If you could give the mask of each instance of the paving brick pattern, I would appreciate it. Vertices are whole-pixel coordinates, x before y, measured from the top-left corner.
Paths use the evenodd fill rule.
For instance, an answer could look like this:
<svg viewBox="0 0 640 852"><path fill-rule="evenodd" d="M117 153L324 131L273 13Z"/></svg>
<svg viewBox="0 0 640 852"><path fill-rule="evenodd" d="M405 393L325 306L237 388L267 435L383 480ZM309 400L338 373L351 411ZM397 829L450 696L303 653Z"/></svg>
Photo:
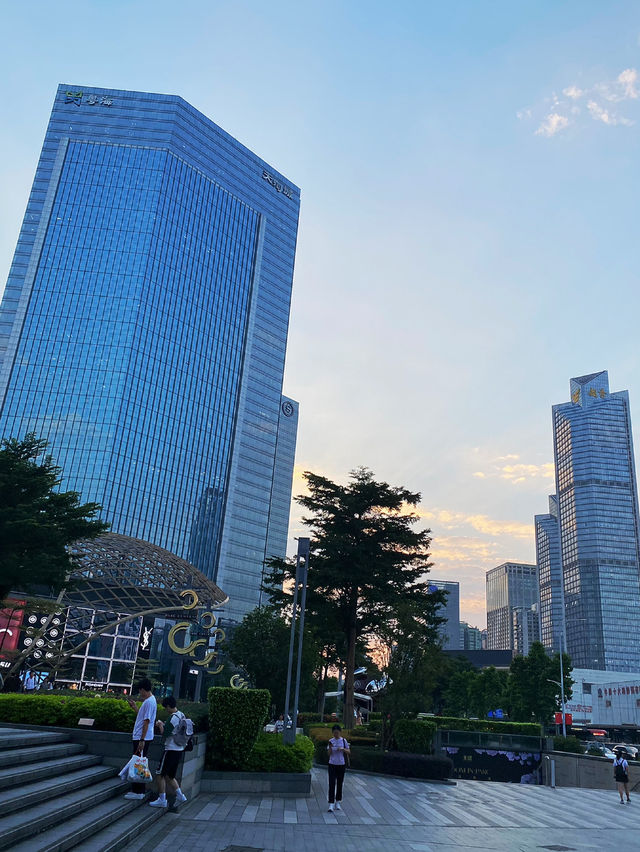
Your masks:
<svg viewBox="0 0 640 852"><path fill-rule="evenodd" d="M499 852L530 852L553 849L566 852L594 850L640 850L640 795L629 805L620 806L616 791L547 788L461 780L455 787L347 772L342 812L327 813L327 770L313 769L312 797L305 799L279 799L255 796L203 794L164 819L159 828L126 847L128 852L179 852L197 849L206 852L406 852L460 852L488 850Z"/></svg>

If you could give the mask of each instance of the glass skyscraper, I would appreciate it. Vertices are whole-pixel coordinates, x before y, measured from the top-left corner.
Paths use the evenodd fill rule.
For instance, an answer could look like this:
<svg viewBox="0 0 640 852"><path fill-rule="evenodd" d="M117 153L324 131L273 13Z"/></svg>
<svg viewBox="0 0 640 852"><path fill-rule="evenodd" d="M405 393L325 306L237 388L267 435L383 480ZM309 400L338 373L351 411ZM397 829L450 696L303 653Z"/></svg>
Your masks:
<svg viewBox="0 0 640 852"><path fill-rule="evenodd" d="M563 576L567 650L576 668L640 672L640 579L638 499L628 391L610 393L607 371L570 379L571 402L553 406L554 447L561 555Z"/></svg>
<svg viewBox="0 0 640 852"><path fill-rule="evenodd" d="M32 430L49 442L49 450L65 473L62 487L80 491L83 500L100 502L113 531L152 542L192 562L231 595L226 614L237 618L257 603L264 557L285 554L284 518L290 499L297 406L281 396L299 210L299 190L288 180L179 97L65 85L58 88L0 312L0 437L20 437Z"/></svg>
<svg viewBox="0 0 640 852"><path fill-rule="evenodd" d="M566 648L562 634L563 625L562 618L562 566L560 552L560 538L558 520L558 501L556 495L549 495L549 513L534 516L536 543L536 558L538 570L539 596L540 638L545 648L559 653L561 648Z"/></svg>
<svg viewBox="0 0 640 852"><path fill-rule="evenodd" d="M437 590L443 590L447 592L446 603L438 609L438 616L446 619L438 630L443 650L457 650L461 649L460 636L460 591L459 582L455 581L433 580L429 579L430 586Z"/></svg>

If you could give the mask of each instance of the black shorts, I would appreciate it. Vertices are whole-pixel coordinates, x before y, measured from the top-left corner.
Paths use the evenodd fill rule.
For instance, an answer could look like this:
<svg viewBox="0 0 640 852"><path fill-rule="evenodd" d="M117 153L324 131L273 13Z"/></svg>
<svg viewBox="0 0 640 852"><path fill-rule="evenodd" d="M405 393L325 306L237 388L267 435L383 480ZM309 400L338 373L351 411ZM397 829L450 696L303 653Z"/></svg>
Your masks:
<svg viewBox="0 0 640 852"><path fill-rule="evenodd" d="M183 752L181 751L165 750L158 769L158 774L166 778L175 779L175 778Z"/></svg>

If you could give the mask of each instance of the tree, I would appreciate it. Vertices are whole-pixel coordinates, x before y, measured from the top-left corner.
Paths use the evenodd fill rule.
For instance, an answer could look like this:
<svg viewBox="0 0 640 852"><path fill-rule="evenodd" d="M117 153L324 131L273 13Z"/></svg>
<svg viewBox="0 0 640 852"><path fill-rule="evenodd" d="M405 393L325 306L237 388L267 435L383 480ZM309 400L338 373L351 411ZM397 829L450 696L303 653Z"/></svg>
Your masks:
<svg viewBox="0 0 640 852"><path fill-rule="evenodd" d="M528 656L516 656L511 664L507 693L510 704L509 713L514 720L528 722L533 718L541 724L550 724L553 713L560 708L560 662L559 653L550 658L540 642L533 642ZM564 683L565 701L570 700L573 682L571 675L571 662L568 654L563 654Z"/></svg>
<svg viewBox="0 0 640 852"><path fill-rule="evenodd" d="M245 670L254 688L268 689L279 712L284 710L290 635L290 625L273 609L266 607L258 607L247 614L241 623L236 627L227 643L226 651L231 662ZM314 706L316 690L315 674L320 672L321 660L319 650L311 635L305 630L302 655L300 702L302 708ZM297 640L294 651L294 678L297 656Z"/></svg>
<svg viewBox="0 0 640 852"><path fill-rule="evenodd" d="M54 463L51 455L44 455L47 443L30 433L21 441L11 438L0 441L0 551L1 555L0 599L4 599L11 589L28 591L37 586L45 586L57 593L62 588L72 567L72 559L66 548L76 540L96 537L108 529L108 524L96 518L101 507L95 503L80 503L80 496L77 492L56 490L61 482L62 471Z"/></svg>
<svg viewBox="0 0 640 852"><path fill-rule="evenodd" d="M430 530L413 530L420 517L404 509L418 506L420 494L375 480L371 471L361 468L351 472L349 485L344 486L311 472L304 473L309 493L295 499L308 513L302 520L311 530L312 538L308 573L307 614L310 624L329 624L343 638L346 649L345 725L352 728L354 703L353 688L357 644L359 639L374 640L396 620L398 606L403 605L420 614L422 636L436 641L438 624L442 621L436 612L445 600L441 592L430 590L428 585ZM293 563L281 560L273 560L264 585L274 605L284 609L292 600L286 588L295 574Z"/></svg>

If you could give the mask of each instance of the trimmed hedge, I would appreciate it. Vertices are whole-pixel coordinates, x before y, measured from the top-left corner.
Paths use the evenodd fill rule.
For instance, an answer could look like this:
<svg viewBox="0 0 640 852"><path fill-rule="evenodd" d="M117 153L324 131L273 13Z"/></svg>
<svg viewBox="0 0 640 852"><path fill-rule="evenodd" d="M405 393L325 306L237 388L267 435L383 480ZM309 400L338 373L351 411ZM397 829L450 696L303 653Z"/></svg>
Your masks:
<svg viewBox="0 0 640 852"><path fill-rule="evenodd" d="M126 702L120 699L96 697L78 697L14 694L0 694L0 718L5 722L62 727L77 727L80 718L91 718L95 720L93 728L97 730L128 732L132 731L136 715Z"/></svg>
<svg viewBox="0 0 640 852"><path fill-rule="evenodd" d="M304 712L298 714L298 726L303 727L310 723L318 723L323 721L321 713Z"/></svg>
<svg viewBox="0 0 640 852"><path fill-rule="evenodd" d="M553 747L555 751L559 751L579 754L583 754L585 750L583 745L576 736L569 736L565 737L561 736L553 736Z"/></svg>
<svg viewBox="0 0 640 852"><path fill-rule="evenodd" d="M534 723L504 722L489 720L473 720L464 718L433 716L423 720L435 724L437 728L461 731L476 731L509 734L516 734L541 737L541 726Z"/></svg>
<svg viewBox="0 0 640 852"><path fill-rule="evenodd" d="M314 751L313 742L307 737L303 735L297 735L294 745L284 745L281 734L267 733L261 732L251 751L243 770L253 772L279 772L300 773L309 772L313 763Z"/></svg>
<svg viewBox="0 0 640 852"><path fill-rule="evenodd" d="M241 770L245 765L261 731L271 703L271 697L268 690L247 689L235 689L228 687L211 687L208 693L209 717L209 731L207 739L207 768L226 770Z"/></svg>
<svg viewBox="0 0 640 852"><path fill-rule="evenodd" d="M359 728L355 728L350 731L343 731L342 734L350 744L371 745L377 745L379 741L379 736ZM305 734L315 742L322 742L326 744L332 737L332 725L319 725L313 724L305 727Z"/></svg>
<svg viewBox="0 0 640 852"><path fill-rule="evenodd" d="M374 720L367 723L364 727L369 731L373 733L377 733L378 734L382 732L383 725L382 720Z"/></svg>
<svg viewBox="0 0 640 852"><path fill-rule="evenodd" d="M399 752L419 754L431 754L433 740L436 730L436 725L431 722L406 719L400 719L394 724L393 731L393 737Z"/></svg>
<svg viewBox="0 0 640 852"><path fill-rule="evenodd" d="M390 751L383 751L377 748L363 747L351 747L350 762L352 769L399 776L403 777L433 780L444 780L451 776L453 769L453 762L446 757ZM324 743L316 743L316 762L323 765L327 765L328 759Z"/></svg>

